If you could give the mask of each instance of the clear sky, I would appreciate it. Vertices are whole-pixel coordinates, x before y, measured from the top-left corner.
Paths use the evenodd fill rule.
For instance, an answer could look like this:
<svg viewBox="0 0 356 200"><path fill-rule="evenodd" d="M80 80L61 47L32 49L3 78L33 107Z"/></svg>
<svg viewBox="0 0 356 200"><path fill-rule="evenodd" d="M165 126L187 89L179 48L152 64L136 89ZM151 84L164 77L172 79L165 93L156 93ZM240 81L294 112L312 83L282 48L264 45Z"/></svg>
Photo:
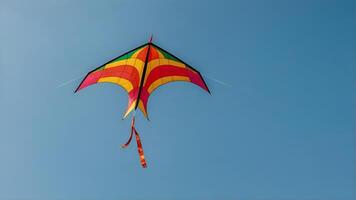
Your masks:
<svg viewBox="0 0 356 200"><path fill-rule="evenodd" d="M141 1L123 0L92 1L54 0L0 0L0 199L27 200L97 200L101 199L154 200L348 200L355 198L355 104L356 2L352 0L270 0L202 1L164 0ZM129 137L130 120L120 120L127 104L127 94L120 87L110 84L97 84L77 93L73 93L84 74L112 58L146 42L150 35L154 33L154 42L184 60L205 75L226 82L230 87L207 79L212 95L189 83L173 83L163 86L152 94L148 108L151 121L146 121L139 112L137 120L137 128L141 134L148 165L147 169L141 169L135 142L126 151L119 148Z"/></svg>

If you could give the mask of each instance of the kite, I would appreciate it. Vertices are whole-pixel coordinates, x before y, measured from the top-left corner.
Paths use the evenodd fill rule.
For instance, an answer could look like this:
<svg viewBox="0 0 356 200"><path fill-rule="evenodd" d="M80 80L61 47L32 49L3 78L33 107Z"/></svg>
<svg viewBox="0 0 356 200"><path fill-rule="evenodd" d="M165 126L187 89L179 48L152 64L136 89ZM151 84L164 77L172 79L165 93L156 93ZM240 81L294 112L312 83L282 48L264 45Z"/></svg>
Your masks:
<svg viewBox="0 0 356 200"><path fill-rule="evenodd" d="M111 60L88 73L77 88L75 92L97 83L113 83L122 87L128 94L128 105L126 111L122 117L125 118L133 111L139 108L147 120L148 118L147 105L150 94L160 86L171 82L180 81L190 82L202 88L210 94L210 92L200 72L184 62L180 59L158 46L152 42L152 35L149 42L123 54ZM132 119L130 136L127 142L121 147L125 148L129 145L132 139L133 135L135 135L141 164L143 168L147 167L140 137L135 127L135 116L133 115Z"/></svg>

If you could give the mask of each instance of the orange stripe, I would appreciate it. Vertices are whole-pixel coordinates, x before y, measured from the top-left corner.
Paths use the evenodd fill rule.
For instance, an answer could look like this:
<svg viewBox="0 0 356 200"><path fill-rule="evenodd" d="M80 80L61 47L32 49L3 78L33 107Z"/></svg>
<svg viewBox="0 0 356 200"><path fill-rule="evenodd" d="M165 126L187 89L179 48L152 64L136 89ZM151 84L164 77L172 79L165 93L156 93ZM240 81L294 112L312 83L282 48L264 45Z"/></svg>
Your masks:
<svg viewBox="0 0 356 200"><path fill-rule="evenodd" d="M137 54L136 58L141 60L141 61L145 62L146 56L148 49L147 45L146 47L145 47Z"/></svg>
<svg viewBox="0 0 356 200"><path fill-rule="evenodd" d="M134 53L131 57L132 58L137 58L137 55L147 46L145 46L141 48Z"/></svg>
<svg viewBox="0 0 356 200"><path fill-rule="evenodd" d="M148 59L148 62L150 62L150 61L155 59L159 59L159 55L157 50L155 48L151 48L150 51Z"/></svg>

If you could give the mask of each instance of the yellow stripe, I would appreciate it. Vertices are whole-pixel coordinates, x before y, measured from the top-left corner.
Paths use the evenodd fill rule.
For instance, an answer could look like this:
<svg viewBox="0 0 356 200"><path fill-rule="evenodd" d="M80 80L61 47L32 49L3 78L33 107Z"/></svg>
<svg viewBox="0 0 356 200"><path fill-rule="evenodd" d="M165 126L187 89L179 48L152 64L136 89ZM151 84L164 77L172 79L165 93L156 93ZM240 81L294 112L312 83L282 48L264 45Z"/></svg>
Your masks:
<svg viewBox="0 0 356 200"><path fill-rule="evenodd" d="M184 76L166 76L168 77L164 77L159 79L155 81L149 86L148 91L150 93L158 87L169 82L178 81L185 81L190 82L190 79L188 77Z"/></svg>
<svg viewBox="0 0 356 200"><path fill-rule="evenodd" d="M163 54L157 49L156 48L156 52L158 53L160 59L164 59L165 58Z"/></svg>
<svg viewBox="0 0 356 200"><path fill-rule="evenodd" d="M172 60L169 59L168 62L169 65L171 65L184 68L186 67L186 65L180 62L179 62Z"/></svg>
<svg viewBox="0 0 356 200"><path fill-rule="evenodd" d="M126 118L128 115L134 108L136 104L136 100L134 101L133 101L127 110L123 117L124 118Z"/></svg>
<svg viewBox="0 0 356 200"><path fill-rule="evenodd" d="M103 77L105 78L101 78L97 81L100 82L107 82L116 84L122 87L128 92L130 92L133 88L133 86L129 80L123 78L117 77Z"/></svg>
<svg viewBox="0 0 356 200"><path fill-rule="evenodd" d="M164 59L155 59L150 61L147 65L148 68L151 68L151 70L161 65L172 65L178 67L185 68L186 66L186 65L180 62L175 61L168 59L162 58Z"/></svg>
<svg viewBox="0 0 356 200"><path fill-rule="evenodd" d="M146 111L141 100L139 100L139 105L138 106L139 108L142 112L147 119L148 117L147 112Z"/></svg>
<svg viewBox="0 0 356 200"><path fill-rule="evenodd" d="M121 60L116 62L110 63L105 66L105 70L106 69L114 67L117 67L122 65L141 66L143 67L144 63L144 62L139 59L133 58L128 58L130 59Z"/></svg>

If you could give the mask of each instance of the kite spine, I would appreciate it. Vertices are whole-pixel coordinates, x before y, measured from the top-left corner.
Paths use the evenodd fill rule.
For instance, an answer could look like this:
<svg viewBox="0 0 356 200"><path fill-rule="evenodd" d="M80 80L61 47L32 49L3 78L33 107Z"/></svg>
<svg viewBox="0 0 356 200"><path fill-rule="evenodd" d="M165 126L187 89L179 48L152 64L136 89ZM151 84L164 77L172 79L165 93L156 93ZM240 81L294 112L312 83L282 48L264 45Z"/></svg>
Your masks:
<svg viewBox="0 0 356 200"><path fill-rule="evenodd" d="M148 48L145 60L143 71L141 78L140 84L139 86L139 90L136 103L135 107L135 111L136 110L139 104L141 92L144 82L146 72L148 61L150 50L152 39L152 35L151 38L148 44Z"/></svg>

